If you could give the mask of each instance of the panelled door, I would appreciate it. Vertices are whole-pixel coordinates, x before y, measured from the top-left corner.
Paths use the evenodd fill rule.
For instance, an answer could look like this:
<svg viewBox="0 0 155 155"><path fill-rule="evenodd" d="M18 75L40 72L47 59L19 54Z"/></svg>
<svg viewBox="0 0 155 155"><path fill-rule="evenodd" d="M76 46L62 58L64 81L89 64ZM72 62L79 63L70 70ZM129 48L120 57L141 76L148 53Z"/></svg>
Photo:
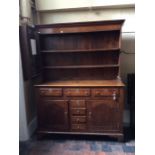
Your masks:
<svg viewBox="0 0 155 155"><path fill-rule="evenodd" d="M67 131L69 129L68 106L68 101L66 100L43 100L39 103L40 105L38 110L39 116L39 125L41 128L42 129L50 130L51 131Z"/></svg>
<svg viewBox="0 0 155 155"><path fill-rule="evenodd" d="M88 127L91 132L100 132L104 131L105 132L114 131L118 131L119 129L119 102L115 101L111 99L105 98L107 99L97 100L91 100L87 101L88 117Z"/></svg>

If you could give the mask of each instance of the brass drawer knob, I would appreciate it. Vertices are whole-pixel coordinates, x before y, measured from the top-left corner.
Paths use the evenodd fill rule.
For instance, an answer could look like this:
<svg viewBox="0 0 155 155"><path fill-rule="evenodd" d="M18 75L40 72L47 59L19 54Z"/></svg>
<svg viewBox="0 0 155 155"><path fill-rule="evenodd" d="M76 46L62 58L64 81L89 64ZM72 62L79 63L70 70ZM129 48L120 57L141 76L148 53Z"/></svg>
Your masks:
<svg viewBox="0 0 155 155"><path fill-rule="evenodd" d="M95 94L100 95L100 92L98 91L95 92L97 93Z"/></svg>
<svg viewBox="0 0 155 155"><path fill-rule="evenodd" d="M63 113L66 115L69 113L66 111Z"/></svg>
<svg viewBox="0 0 155 155"><path fill-rule="evenodd" d="M79 89L76 89L75 91L76 93L80 93Z"/></svg>
<svg viewBox="0 0 155 155"><path fill-rule="evenodd" d="M112 96L113 96L113 99L115 102L116 98L116 93L114 92Z"/></svg>
<svg viewBox="0 0 155 155"><path fill-rule="evenodd" d="M80 101L77 101L77 106L81 105L80 104Z"/></svg>
<svg viewBox="0 0 155 155"><path fill-rule="evenodd" d="M92 113L93 112L89 112L89 117L91 117Z"/></svg>

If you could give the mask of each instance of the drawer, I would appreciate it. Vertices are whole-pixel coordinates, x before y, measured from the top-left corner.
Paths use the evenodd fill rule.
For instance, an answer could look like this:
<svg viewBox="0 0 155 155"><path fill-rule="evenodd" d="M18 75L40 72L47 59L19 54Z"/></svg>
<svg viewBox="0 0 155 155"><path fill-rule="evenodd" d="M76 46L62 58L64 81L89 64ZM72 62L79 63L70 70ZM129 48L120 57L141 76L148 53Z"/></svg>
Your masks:
<svg viewBox="0 0 155 155"><path fill-rule="evenodd" d="M67 96L76 96L74 97L79 96L77 97L82 96L90 96L90 89L82 88L66 88L64 91L64 95Z"/></svg>
<svg viewBox="0 0 155 155"><path fill-rule="evenodd" d="M71 122L74 123L86 123L86 116L72 116L71 118Z"/></svg>
<svg viewBox="0 0 155 155"><path fill-rule="evenodd" d="M96 97L109 96L116 96L117 95L118 97L119 93L119 89L111 88L95 88L97 89L92 89L92 96Z"/></svg>
<svg viewBox="0 0 155 155"><path fill-rule="evenodd" d="M71 127L72 130L86 130L86 124L72 124Z"/></svg>
<svg viewBox="0 0 155 155"><path fill-rule="evenodd" d="M70 103L70 107L73 108L85 108L86 107L85 102L85 100L71 100Z"/></svg>
<svg viewBox="0 0 155 155"><path fill-rule="evenodd" d="M74 115L86 115L86 109L84 108L72 108L71 110L71 114Z"/></svg>
<svg viewBox="0 0 155 155"><path fill-rule="evenodd" d="M50 96L55 97L62 96L62 89L60 88L40 88L39 91L40 96Z"/></svg>

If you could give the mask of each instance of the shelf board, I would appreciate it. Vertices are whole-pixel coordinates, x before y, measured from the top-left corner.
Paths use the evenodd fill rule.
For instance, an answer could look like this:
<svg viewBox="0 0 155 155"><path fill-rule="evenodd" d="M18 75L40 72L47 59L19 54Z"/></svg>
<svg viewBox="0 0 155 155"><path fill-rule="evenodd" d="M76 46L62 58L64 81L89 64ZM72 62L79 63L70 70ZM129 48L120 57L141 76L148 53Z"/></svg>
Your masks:
<svg viewBox="0 0 155 155"><path fill-rule="evenodd" d="M68 87L76 87L74 86L83 87L95 87L93 86L102 87L104 86L109 87L124 87L124 85L121 80L63 80L65 81L59 80L61 81L54 81L38 84L34 86L38 87L43 86L44 88L44 86L48 87L49 85L49 87L53 86L54 87L63 87L61 86Z"/></svg>
<svg viewBox="0 0 155 155"><path fill-rule="evenodd" d="M107 51L120 51L120 48L111 48L107 49L103 48L104 49L99 48L101 49L75 49L63 50L65 49L61 50L42 50L41 53L61 53L65 52L63 53L67 52L65 53L74 52L93 52L102 51L100 52Z"/></svg>
<svg viewBox="0 0 155 155"><path fill-rule="evenodd" d="M119 67L119 65L117 64L111 64L109 65L79 65L65 66L45 66L44 69L69 69L84 68L108 68Z"/></svg>

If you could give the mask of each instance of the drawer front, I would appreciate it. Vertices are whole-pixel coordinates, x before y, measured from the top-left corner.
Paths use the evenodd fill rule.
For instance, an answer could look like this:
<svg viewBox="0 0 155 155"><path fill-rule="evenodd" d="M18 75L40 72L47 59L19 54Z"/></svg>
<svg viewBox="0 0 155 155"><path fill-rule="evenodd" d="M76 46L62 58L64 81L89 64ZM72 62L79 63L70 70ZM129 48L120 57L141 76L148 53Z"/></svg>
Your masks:
<svg viewBox="0 0 155 155"><path fill-rule="evenodd" d="M86 116L72 116L71 118L71 122L76 124L77 123L86 123Z"/></svg>
<svg viewBox="0 0 155 155"><path fill-rule="evenodd" d="M64 95L67 96L75 96L73 97L79 96L77 97L82 96L90 96L90 89L80 88L66 88L64 91Z"/></svg>
<svg viewBox="0 0 155 155"><path fill-rule="evenodd" d="M72 124L71 127L72 130L86 130L86 124Z"/></svg>
<svg viewBox="0 0 155 155"><path fill-rule="evenodd" d="M95 97L109 96L116 96L117 95L118 97L119 93L119 89L111 88L98 88L96 89L92 89L92 95Z"/></svg>
<svg viewBox="0 0 155 155"><path fill-rule="evenodd" d="M85 100L71 100L70 103L70 107L73 108L85 108L86 107L85 102Z"/></svg>
<svg viewBox="0 0 155 155"><path fill-rule="evenodd" d="M71 110L71 114L74 115L86 115L86 109L84 108L72 108Z"/></svg>
<svg viewBox="0 0 155 155"><path fill-rule="evenodd" d="M55 97L62 96L62 89L60 88L40 88L39 91L40 96L50 96Z"/></svg>

